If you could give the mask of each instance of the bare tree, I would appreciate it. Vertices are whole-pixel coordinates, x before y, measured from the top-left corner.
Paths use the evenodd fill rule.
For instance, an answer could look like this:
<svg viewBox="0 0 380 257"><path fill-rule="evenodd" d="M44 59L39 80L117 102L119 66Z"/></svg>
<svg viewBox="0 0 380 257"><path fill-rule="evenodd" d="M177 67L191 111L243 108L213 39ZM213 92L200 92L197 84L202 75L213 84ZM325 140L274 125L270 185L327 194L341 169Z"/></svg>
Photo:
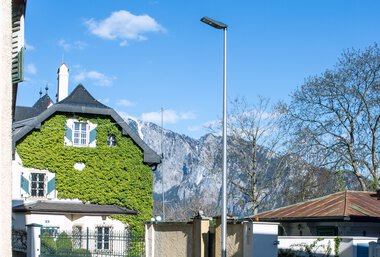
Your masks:
<svg viewBox="0 0 380 257"><path fill-rule="evenodd" d="M380 48L375 44L364 50L345 50L334 68L325 72L321 75L308 78L304 84L293 93L291 103L287 107L288 121L293 129L293 149L297 150L297 154L301 155L310 163L336 171L353 173L359 182L362 190L379 188L379 156L380 150L379 146L380 100Z"/></svg>
<svg viewBox="0 0 380 257"><path fill-rule="evenodd" d="M283 159L280 154L284 137L284 131L277 126L277 122L279 113L276 109L271 107L269 99L259 97L257 104L248 104L246 98L236 98L231 104L232 107L228 116L228 137L229 143L228 148L229 160L229 172L232 179L231 183L232 189L230 192L237 194L241 194L249 208L246 212L250 214L256 214L258 210L263 204L270 194L273 193L272 187L276 185L279 177L284 166Z"/></svg>

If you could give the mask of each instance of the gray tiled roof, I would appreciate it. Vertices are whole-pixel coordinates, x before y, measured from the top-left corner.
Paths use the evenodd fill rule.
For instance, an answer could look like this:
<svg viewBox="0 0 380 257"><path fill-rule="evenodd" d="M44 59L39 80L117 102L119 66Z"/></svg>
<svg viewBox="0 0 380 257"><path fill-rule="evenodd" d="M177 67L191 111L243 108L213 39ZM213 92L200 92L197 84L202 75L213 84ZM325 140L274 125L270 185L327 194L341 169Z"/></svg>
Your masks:
<svg viewBox="0 0 380 257"><path fill-rule="evenodd" d="M15 146L17 142L25 136L31 131L35 129L39 129L42 123L56 113L69 113L88 114L110 116L122 129L122 133L131 137L134 142L141 148L144 153L144 162L150 165L160 164L161 160L160 156L153 151L132 129L115 110L99 102L94 98L90 94L84 87L85 86L79 84L68 97L46 109L35 117L18 121L13 124L13 145Z"/></svg>
<svg viewBox="0 0 380 257"><path fill-rule="evenodd" d="M114 205L102 205L86 203L76 202L72 202L54 201L50 200L48 201L39 201L27 204L19 205L13 207L13 212L33 213L44 214L79 214L91 216L105 215L122 214L137 215L137 212L120 206Z"/></svg>
<svg viewBox="0 0 380 257"><path fill-rule="evenodd" d="M38 115L48 108L53 102L50 97L46 94L40 98L33 106L34 107L16 106L14 120L15 122L27 119L34 117Z"/></svg>
<svg viewBox="0 0 380 257"><path fill-rule="evenodd" d="M15 110L14 121L19 121L31 118L36 116L39 114L37 110L35 108L31 107L20 106L16 106Z"/></svg>
<svg viewBox="0 0 380 257"><path fill-rule="evenodd" d="M64 104L82 106L100 108L111 108L96 100L85 88L82 84L79 84L73 91L71 94L56 104Z"/></svg>

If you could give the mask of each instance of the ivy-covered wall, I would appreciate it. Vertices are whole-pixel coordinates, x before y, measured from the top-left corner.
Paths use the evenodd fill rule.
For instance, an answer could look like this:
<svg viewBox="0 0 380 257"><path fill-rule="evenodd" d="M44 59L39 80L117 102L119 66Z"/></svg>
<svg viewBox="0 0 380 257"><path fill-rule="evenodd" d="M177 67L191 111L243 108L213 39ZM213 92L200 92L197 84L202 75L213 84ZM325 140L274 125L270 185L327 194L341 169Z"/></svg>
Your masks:
<svg viewBox="0 0 380 257"><path fill-rule="evenodd" d="M139 215L115 215L116 218L131 225L132 229L138 232L143 232L143 222L151 219L153 204L153 177L151 168L143 163L143 151L127 136L123 136L120 127L111 120L103 117L79 116L70 116L57 114L43 123L40 129L34 131L18 142L16 149L22 160L24 166L40 169L47 169L56 174L56 186L59 198L78 198L82 201L101 204L113 204L129 208L138 211ZM64 146L65 123L68 118L75 118L79 120L87 120L97 125L96 147L82 147ZM110 133L116 136L117 146L111 147L106 144L107 138ZM82 162L86 165L83 171L76 170L73 165L78 162Z"/></svg>

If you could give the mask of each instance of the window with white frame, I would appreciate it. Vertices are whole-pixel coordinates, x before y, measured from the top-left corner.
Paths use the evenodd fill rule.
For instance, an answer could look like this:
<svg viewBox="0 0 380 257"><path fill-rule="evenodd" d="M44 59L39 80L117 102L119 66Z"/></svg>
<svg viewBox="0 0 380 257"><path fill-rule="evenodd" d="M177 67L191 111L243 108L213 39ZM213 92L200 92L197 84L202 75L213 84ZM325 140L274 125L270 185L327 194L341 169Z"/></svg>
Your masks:
<svg viewBox="0 0 380 257"><path fill-rule="evenodd" d="M82 121L75 119L69 119L66 121L65 128L64 145L68 146L83 147L96 147L96 144L97 124L94 124L89 121Z"/></svg>
<svg viewBox="0 0 380 257"><path fill-rule="evenodd" d="M111 227L99 226L97 227L96 228L96 249L99 250L110 250L111 244L110 246Z"/></svg>
<svg viewBox="0 0 380 257"><path fill-rule="evenodd" d="M77 146L86 146L88 141L88 126L87 122L74 122L73 137L73 144Z"/></svg>

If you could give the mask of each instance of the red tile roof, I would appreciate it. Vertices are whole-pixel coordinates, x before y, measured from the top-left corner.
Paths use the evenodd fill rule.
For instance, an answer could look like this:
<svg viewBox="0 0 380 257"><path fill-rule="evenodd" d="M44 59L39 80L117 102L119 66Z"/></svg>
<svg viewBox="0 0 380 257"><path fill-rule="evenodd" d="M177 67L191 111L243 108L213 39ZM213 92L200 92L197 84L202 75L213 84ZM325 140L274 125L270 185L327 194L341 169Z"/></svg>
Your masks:
<svg viewBox="0 0 380 257"><path fill-rule="evenodd" d="M308 219L345 219L354 217L371 218L380 219L380 200L377 199L375 192L350 191L336 193L304 202L261 213L257 215L260 219L266 220L285 220ZM255 216L250 217L255 219Z"/></svg>

